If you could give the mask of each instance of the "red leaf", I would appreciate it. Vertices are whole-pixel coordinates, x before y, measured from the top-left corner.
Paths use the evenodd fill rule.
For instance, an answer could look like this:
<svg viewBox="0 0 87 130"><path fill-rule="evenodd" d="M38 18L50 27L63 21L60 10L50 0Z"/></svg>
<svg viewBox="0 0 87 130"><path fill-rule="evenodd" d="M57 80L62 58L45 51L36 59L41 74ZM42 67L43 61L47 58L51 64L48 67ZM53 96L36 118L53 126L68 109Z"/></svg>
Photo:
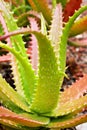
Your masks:
<svg viewBox="0 0 87 130"><path fill-rule="evenodd" d="M66 5L66 7L64 9L64 22L67 22L69 18L70 15L71 17L74 13L76 9L77 11L79 9L82 2L82 0L70 0Z"/></svg>

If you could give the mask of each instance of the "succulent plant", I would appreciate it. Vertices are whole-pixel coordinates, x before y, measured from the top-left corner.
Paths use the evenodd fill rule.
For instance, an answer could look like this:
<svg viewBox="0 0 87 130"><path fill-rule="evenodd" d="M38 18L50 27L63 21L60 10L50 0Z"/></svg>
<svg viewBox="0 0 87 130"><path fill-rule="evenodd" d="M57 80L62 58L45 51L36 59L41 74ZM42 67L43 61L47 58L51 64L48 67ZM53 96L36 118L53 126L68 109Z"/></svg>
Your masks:
<svg viewBox="0 0 87 130"><path fill-rule="evenodd" d="M74 12L80 8L82 1L82 0L77 1L77 0L72 1L74 0L67 1L69 0L60 1L62 0L56 0L58 1L54 0L52 1L51 6L53 5L53 8L49 8L49 5L46 0L41 1L39 0L27 0L29 1L24 0L14 1L12 0L11 3L11 8L10 6L11 10L15 13L12 14L16 15L17 21L17 25L20 27L25 26L29 26L29 22L33 21L32 20L31 18L31 20L28 18L33 17L34 17L36 20L37 18L40 23L40 19L38 11L39 13L40 11L43 15L46 21L46 25L47 23L48 27L51 22L52 16L52 11L54 7L55 7L57 3L61 3L63 8L62 10L63 12L63 22L67 22L69 18L69 16L72 16ZM80 39L73 36L75 36L79 34L81 34L87 30L86 22L87 20L87 16L85 16L81 18L75 22L74 23L71 29L70 30L68 41L68 44L71 45L79 47L80 45L80 47L83 46L81 47L87 46L87 41L86 37L84 41L84 39ZM4 27L4 30L5 34L7 31L6 26L4 20L0 14L0 23L1 21L2 26L0 24L1 31L1 35L3 34L2 25ZM11 60L10 55L3 55L5 56L0 56L0 62L9 62ZM32 25L33 29L35 27L32 23L33 27ZM9 2L11 1L8 0L4 0ZM26 51L29 52L29 49ZM32 7L33 10L31 10L31 8ZM28 5L31 5L31 7L30 6ZM38 6L37 4L38 2ZM85 25L84 23L85 21ZM80 29L79 27L80 25ZM40 27L40 24L39 25Z"/></svg>
<svg viewBox="0 0 87 130"><path fill-rule="evenodd" d="M1 47L7 50L11 53L11 58L12 72L14 77L15 90L4 80L0 74L0 101L3 106L0 106L0 123L4 125L8 129L12 128L13 129L22 129L24 130L45 128L46 129L59 129L74 126L87 121L87 114L84 115L80 113L87 107L87 95L83 95L87 90L87 75L86 75L78 81L72 85L63 92L60 91L63 82L64 76L66 76L65 72L66 68L66 57L67 41L69 34L69 32L75 20L83 11L87 10L87 6L82 7L77 11L75 13L63 27L62 16L62 8L61 4L58 4L53 11L53 17L49 32L47 30L45 25L45 21L42 14L41 17L41 30L38 31L38 29L35 30L31 27L19 29L14 18L10 12L7 4L2 0L0 0L0 14L4 20L7 28L5 35L0 36L1 43L0 41L0 47ZM31 48L31 61L29 60L27 55L26 50L23 39L21 34L26 34L26 33L30 34L36 37L37 41L32 41ZM2 40L6 40L7 44L3 44ZM36 54L34 56L32 52ZM3 28L4 30L4 25Z"/></svg>

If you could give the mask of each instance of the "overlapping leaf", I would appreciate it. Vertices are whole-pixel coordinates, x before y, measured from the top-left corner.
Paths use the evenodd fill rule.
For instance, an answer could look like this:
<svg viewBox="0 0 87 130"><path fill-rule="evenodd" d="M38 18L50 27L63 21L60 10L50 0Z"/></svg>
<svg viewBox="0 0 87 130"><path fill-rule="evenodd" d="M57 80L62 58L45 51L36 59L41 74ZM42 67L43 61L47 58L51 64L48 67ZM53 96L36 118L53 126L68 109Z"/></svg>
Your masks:
<svg viewBox="0 0 87 130"><path fill-rule="evenodd" d="M45 117L41 117L36 115L28 114L24 113L26 114L21 113L23 114L17 114L3 107L0 107L0 118L2 121L2 118L4 122L4 120L8 120L7 124L8 123L9 125L9 121L13 121L14 124L21 126L22 124L22 126L37 127L48 124L49 123L49 119Z"/></svg>
<svg viewBox="0 0 87 130"><path fill-rule="evenodd" d="M28 67L29 73L27 72L29 74L25 74L25 70L15 58L12 58L12 64L14 79L17 91L17 92L23 96L24 93L24 97L25 95L27 101L30 103L32 99L32 95L35 87L36 80L34 72L31 68L31 64L30 64L27 56L26 51L23 40L22 41L22 36L20 35L18 36L11 37L11 43L14 48L20 53L21 53L22 56L25 57L29 67L29 69ZM18 29L17 25L13 17L12 16L12 15L7 7L6 3L3 3L5 2L1 0L0 3L0 9L2 10L2 14L6 22L6 24L8 28L9 31L13 31L17 29ZM19 43L20 40L20 45ZM25 75L24 77L22 76Z"/></svg>
<svg viewBox="0 0 87 130"><path fill-rule="evenodd" d="M59 118L61 119L55 119L51 121L53 122L49 123L48 127L51 128L57 129L55 128L59 129L57 128L67 128L72 127L78 125L87 121L87 114L83 115L81 115L76 117L72 117L71 119L71 117L69 118L68 116L62 117Z"/></svg>

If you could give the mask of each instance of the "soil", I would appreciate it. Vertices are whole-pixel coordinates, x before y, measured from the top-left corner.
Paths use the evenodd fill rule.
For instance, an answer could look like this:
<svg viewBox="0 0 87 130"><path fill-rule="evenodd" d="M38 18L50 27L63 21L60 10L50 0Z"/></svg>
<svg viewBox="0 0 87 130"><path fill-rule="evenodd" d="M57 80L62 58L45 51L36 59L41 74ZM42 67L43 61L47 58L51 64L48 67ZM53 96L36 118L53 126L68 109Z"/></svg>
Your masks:
<svg viewBox="0 0 87 130"><path fill-rule="evenodd" d="M69 79L64 78L66 79L64 79L63 88L67 87L67 85L70 85L81 77L83 77L83 75L87 73L87 47L78 47L68 46L67 52L67 56L66 65L67 66L66 73L68 75Z"/></svg>

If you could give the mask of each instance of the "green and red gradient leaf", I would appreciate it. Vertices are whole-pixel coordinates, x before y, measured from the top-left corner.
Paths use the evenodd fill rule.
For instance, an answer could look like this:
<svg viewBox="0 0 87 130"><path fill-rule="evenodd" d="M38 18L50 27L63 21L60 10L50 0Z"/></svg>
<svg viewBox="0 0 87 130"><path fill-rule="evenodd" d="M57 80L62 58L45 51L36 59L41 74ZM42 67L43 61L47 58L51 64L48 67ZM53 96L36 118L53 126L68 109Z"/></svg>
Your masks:
<svg viewBox="0 0 87 130"><path fill-rule="evenodd" d="M56 114L56 116L60 116L65 115L71 113L76 113L74 112L82 110L83 106L84 108L87 107L87 96L83 96L83 95L87 90L87 75L86 75L78 81L72 85L67 89L66 88L65 92L62 92L61 95L59 102L58 107L55 112Z"/></svg>
<svg viewBox="0 0 87 130"><path fill-rule="evenodd" d="M56 109L54 113L55 113L55 116L62 116L70 114L74 114L75 115L77 113L82 112L83 108L86 108L87 106L87 96L82 96L84 97L81 97L78 99L67 102L66 101L63 105L62 103L60 107L60 104L57 109Z"/></svg>
<svg viewBox="0 0 87 130"><path fill-rule="evenodd" d="M59 128L67 128L76 126L87 121L87 114L83 115L80 115L76 117L71 118L71 116L69 120L69 116L67 119L67 116L66 116L61 119L62 118L58 119L53 119L51 123L49 123L48 127L51 128L56 128L54 129ZM64 120L64 118L65 118L65 119Z"/></svg>
<svg viewBox="0 0 87 130"><path fill-rule="evenodd" d="M75 36L84 32L87 31L87 15L83 17L76 21L73 25L70 31L69 37Z"/></svg>
<svg viewBox="0 0 87 130"><path fill-rule="evenodd" d="M68 88L63 92L61 93L60 100L60 104L65 104L63 103L67 102L77 99L82 96L83 96L84 92L85 94L87 90L87 75L83 75L85 76L83 77L79 80L74 83Z"/></svg>
<svg viewBox="0 0 87 130"><path fill-rule="evenodd" d="M21 114L17 114L11 111L6 108L2 107L0 107L0 118L2 121L2 118L4 122L4 120L8 120L8 124L10 120L11 121L18 125L26 126L33 127L37 127L45 125L49 123L49 118L37 116L32 114L23 113Z"/></svg>

